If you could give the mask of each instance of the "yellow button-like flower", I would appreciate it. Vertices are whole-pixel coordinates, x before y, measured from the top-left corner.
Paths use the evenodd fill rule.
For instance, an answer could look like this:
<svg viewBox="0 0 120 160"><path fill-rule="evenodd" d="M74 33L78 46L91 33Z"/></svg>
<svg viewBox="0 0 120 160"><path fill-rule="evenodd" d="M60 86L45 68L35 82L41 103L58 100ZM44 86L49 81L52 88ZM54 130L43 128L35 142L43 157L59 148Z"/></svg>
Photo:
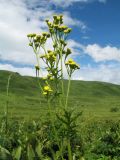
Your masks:
<svg viewBox="0 0 120 160"><path fill-rule="evenodd" d="M74 69L79 69L80 68L78 64L76 64L76 62L72 59L70 59L64 64L69 65L70 68L76 70Z"/></svg>
<svg viewBox="0 0 120 160"><path fill-rule="evenodd" d="M51 87L47 85L48 86L44 86L43 90L45 91L43 92L52 92L52 91Z"/></svg>
<svg viewBox="0 0 120 160"><path fill-rule="evenodd" d="M53 93L53 91L50 86L46 85L45 87L44 85L43 91L43 95L49 95L52 91Z"/></svg>
<svg viewBox="0 0 120 160"><path fill-rule="evenodd" d="M65 35L66 34L70 33L72 29L71 28L67 28L69 29L64 30Z"/></svg>

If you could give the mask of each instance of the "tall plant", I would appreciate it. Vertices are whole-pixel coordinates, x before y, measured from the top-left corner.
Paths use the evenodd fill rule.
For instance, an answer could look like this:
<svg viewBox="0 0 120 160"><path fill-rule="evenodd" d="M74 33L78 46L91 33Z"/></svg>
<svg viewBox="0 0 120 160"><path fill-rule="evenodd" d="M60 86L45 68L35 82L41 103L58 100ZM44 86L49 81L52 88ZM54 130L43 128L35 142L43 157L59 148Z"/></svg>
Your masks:
<svg viewBox="0 0 120 160"><path fill-rule="evenodd" d="M48 19L46 21L48 28L48 32L44 32L40 34L35 34L35 33L27 35L29 40L29 46L31 46L32 47L35 54L37 63L35 66L36 72L36 76L38 80L40 89L42 94L46 99L48 103L49 110L51 117L50 115L51 124L52 124L55 136L58 142L60 141L58 137L58 132L57 132L52 119L53 117L51 110L52 99L53 100L54 100L56 104L57 105L62 108L63 105L64 111L63 117L61 117L57 116L59 122L59 119L63 124L63 125L67 124L67 129L65 129L65 133L69 132L73 132L73 130L69 127L74 125L73 124L76 119L72 117L72 113L71 111L67 111L68 103L68 99L69 95L71 78L74 71L80 69L79 65L72 59L68 56L72 54L72 53L71 49L67 47L67 40L68 36L72 30L72 29L67 26L63 24L63 15L55 15L53 16L53 20L51 23ZM68 153L69 160L72 160L71 138L71 137L70 133L66 135ZM65 92L64 77L64 70L66 69L68 76L68 81L67 92ZM47 73L46 77L42 77L42 84L39 78L41 73L42 76L43 75L42 70L43 72L43 66L41 66L41 62L45 63L44 64L44 69ZM52 50L50 50L46 48L46 46L47 40L51 38L52 44ZM58 145L61 154L61 144ZM61 155L62 159L64 158Z"/></svg>
<svg viewBox="0 0 120 160"><path fill-rule="evenodd" d="M35 34L35 33L27 35L29 40L29 46L31 46L32 47L36 57L37 63L35 66L36 72L36 77L39 77L40 72L42 76L42 68L40 59L44 62L45 66L44 70L48 72L47 73L46 77L42 77L43 81L44 81L43 85L39 83L40 88L43 95L44 95L48 102L50 102L55 96L55 98L60 97L61 94L63 98L64 94L64 67L66 68L69 80L67 91L66 100L62 102L65 108L67 107L70 84L71 77L74 71L80 68L78 64L72 59L68 59L69 55L72 53L70 48L67 48L67 43L66 41L68 36L72 29L63 24L63 15L54 15L53 18L53 23L48 20L46 20L49 32L44 32L41 34ZM53 50L47 50L46 47L46 43L49 38L51 38L52 42ZM42 55L41 52L45 52Z"/></svg>

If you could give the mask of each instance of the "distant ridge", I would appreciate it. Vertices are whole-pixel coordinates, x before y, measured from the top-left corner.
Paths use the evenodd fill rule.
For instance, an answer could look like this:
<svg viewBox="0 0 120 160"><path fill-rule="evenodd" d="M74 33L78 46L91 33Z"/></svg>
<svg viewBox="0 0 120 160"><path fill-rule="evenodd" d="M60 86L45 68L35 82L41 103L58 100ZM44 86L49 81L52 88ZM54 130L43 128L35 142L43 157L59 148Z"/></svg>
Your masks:
<svg viewBox="0 0 120 160"><path fill-rule="evenodd" d="M96 95L94 96L100 95L105 96L109 95L116 96L120 96L120 85L105 82L91 81L86 81L76 80L72 80L71 87L71 94L74 95L81 95L86 97L88 95ZM33 90L32 90L33 88L37 90L35 91L38 92L38 88L36 79L35 77L27 76L21 76L19 73L15 72L8 71L2 70L0 70L0 89L1 91L5 91L6 86L7 82L8 76L13 73L10 84L11 88L14 88L14 92L16 89L16 94L20 88L21 89L22 89L29 93L31 92L31 94ZM67 80L65 80L65 83L67 83Z"/></svg>

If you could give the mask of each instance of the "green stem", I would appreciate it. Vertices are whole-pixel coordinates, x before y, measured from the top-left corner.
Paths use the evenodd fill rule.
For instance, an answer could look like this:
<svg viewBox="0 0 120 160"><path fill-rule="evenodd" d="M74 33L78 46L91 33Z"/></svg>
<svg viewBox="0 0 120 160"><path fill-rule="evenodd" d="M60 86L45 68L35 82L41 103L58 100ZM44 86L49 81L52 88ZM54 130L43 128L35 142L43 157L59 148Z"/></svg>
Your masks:
<svg viewBox="0 0 120 160"><path fill-rule="evenodd" d="M72 152L71 148L70 139L68 139L68 158L69 160L73 160L72 156Z"/></svg>
<svg viewBox="0 0 120 160"><path fill-rule="evenodd" d="M40 68L39 59L38 54L34 48L34 52L36 56L37 64L39 67ZM36 77L38 81L39 86L43 93L43 89L39 81L39 76L38 78L36 74ZM39 71L40 74L40 71L42 76L41 68Z"/></svg>
<svg viewBox="0 0 120 160"><path fill-rule="evenodd" d="M68 104L68 99L70 90L70 86L71 82L70 84L71 80L69 75L68 85L67 92L65 105L65 109L66 109Z"/></svg>

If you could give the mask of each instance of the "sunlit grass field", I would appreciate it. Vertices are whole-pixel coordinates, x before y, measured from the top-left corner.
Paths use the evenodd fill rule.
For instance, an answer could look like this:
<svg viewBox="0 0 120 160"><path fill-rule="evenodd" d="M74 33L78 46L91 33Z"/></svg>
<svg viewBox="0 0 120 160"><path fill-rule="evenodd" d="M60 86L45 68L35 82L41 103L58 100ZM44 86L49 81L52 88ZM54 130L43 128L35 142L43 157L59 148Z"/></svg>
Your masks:
<svg viewBox="0 0 120 160"><path fill-rule="evenodd" d="M98 82L76 81L72 81L71 84L71 88L69 100L69 107L75 108L77 112L78 111L83 111L83 116L81 116L85 118L106 119L119 119L120 115L120 85L116 85L108 83ZM9 118L26 119L34 119L45 118L46 114L48 110L47 105L40 92L36 78L32 77L22 76L17 73L14 73L11 79L10 83L8 104L9 106L8 113L9 111ZM6 88L8 76L9 76L11 72L5 71L0 71L0 116L4 116L4 110L6 102ZM118 108L118 112L111 112L111 108ZM67 86L67 81L66 79L64 85ZM54 104L52 107L55 108Z"/></svg>

